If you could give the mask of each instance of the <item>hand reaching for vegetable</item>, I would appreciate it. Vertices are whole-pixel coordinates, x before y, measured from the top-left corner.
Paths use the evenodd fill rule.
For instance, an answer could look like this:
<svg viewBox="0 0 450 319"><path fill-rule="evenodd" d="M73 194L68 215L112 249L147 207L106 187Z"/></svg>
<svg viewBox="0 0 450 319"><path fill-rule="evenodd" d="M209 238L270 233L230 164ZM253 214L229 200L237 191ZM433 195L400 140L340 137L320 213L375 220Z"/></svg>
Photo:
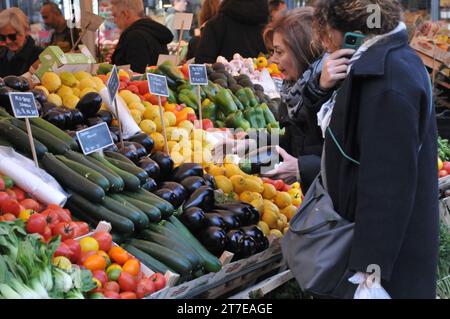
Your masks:
<svg viewBox="0 0 450 319"><path fill-rule="evenodd" d="M322 69L320 80L320 88L327 90L332 89L339 81L344 80L347 76L347 72L349 60L349 56L352 56L356 51L352 49L341 49L334 52L325 58Z"/></svg>
<svg viewBox="0 0 450 319"><path fill-rule="evenodd" d="M274 179L281 179L287 184L291 184L299 180L299 168L298 159L292 156L286 152L282 147L276 146L276 149L283 159L283 161L278 167L263 174L262 175L269 178Z"/></svg>

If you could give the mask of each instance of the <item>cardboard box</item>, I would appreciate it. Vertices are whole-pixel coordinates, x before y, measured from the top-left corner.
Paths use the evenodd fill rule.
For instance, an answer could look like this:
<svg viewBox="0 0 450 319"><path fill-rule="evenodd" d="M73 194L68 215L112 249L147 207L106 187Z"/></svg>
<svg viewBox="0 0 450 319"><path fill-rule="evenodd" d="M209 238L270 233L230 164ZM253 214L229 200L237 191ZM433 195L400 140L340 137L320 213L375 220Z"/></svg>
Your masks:
<svg viewBox="0 0 450 319"><path fill-rule="evenodd" d="M447 23L443 21L433 22L428 21L418 27L411 41L410 45L416 50L427 55L432 58L450 67L450 31Z"/></svg>

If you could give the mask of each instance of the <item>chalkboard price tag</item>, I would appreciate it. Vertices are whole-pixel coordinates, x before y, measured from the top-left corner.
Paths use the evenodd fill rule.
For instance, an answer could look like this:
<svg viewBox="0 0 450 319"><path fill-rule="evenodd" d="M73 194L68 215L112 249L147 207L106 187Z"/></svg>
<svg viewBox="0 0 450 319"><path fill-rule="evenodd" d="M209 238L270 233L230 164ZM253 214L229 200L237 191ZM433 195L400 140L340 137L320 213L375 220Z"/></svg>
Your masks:
<svg viewBox="0 0 450 319"><path fill-rule="evenodd" d="M208 85L208 79L207 75L206 66L203 64L189 64L188 67L190 83L193 85Z"/></svg>
<svg viewBox="0 0 450 319"><path fill-rule="evenodd" d="M77 137L83 152L86 155L103 149L114 144L107 124L104 122L99 124L83 130L77 131Z"/></svg>
<svg viewBox="0 0 450 319"><path fill-rule="evenodd" d="M147 73L147 77L149 85L149 89L151 94L156 95L168 97L169 95L167 80L165 76L149 73Z"/></svg>
<svg viewBox="0 0 450 319"><path fill-rule="evenodd" d="M274 78L272 78L275 84L275 86L278 92L281 92L282 88L283 80L278 78L272 77Z"/></svg>
<svg viewBox="0 0 450 319"><path fill-rule="evenodd" d="M28 118L39 117L39 113L36 105L35 100L33 93L29 92L10 92L9 96L12 108L15 118Z"/></svg>
<svg viewBox="0 0 450 319"><path fill-rule="evenodd" d="M115 98L119 88L120 84L119 78L116 65L114 65L107 83L107 87L111 104L112 104Z"/></svg>

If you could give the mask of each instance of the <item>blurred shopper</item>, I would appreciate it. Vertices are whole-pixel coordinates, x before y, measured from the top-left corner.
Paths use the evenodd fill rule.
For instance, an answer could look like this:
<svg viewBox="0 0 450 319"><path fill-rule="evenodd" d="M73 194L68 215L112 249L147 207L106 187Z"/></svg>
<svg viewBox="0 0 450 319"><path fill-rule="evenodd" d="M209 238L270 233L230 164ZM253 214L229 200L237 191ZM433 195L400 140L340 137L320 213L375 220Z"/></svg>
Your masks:
<svg viewBox="0 0 450 319"><path fill-rule="evenodd" d="M284 0L269 0L269 9L271 20L272 22L278 14L285 10L287 10L287 6Z"/></svg>
<svg viewBox="0 0 450 319"><path fill-rule="evenodd" d="M18 8L14 7L12 8L3 10L0 14L0 42L4 42L4 46L0 47L0 77L4 77L10 75L15 75L19 76L29 71L31 66L39 60L39 54L44 50L36 45L29 33L30 31L29 21L26 15Z"/></svg>
<svg viewBox="0 0 450 319"><path fill-rule="evenodd" d="M122 32L115 50L112 56L112 63L118 65L131 65L131 69L136 72L144 73L146 66L156 65L159 54L168 54L167 44L171 42L173 38L172 32L163 25L147 17L144 17L144 9L142 0L112 0L112 14L116 25Z"/></svg>
<svg viewBox="0 0 450 319"><path fill-rule="evenodd" d="M78 41L80 34L80 30L76 28L70 29L67 25L67 23L61 11L57 5L53 2L46 2L42 7L40 12L43 20L46 27L53 30L53 33L49 45L53 45L58 46L65 52L69 52L72 48L72 43L74 44Z"/></svg>
<svg viewBox="0 0 450 319"><path fill-rule="evenodd" d="M204 26L196 56L196 63L214 63L218 56L222 56L229 60L233 59L233 54L238 53L244 57L256 57L261 53L267 53L262 36L262 32L268 21L269 13L267 0L224 0L221 4L218 15L212 19Z"/></svg>
<svg viewBox="0 0 450 319"><path fill-rule="evenodd" d="M167 15L165 19L165 24L167 28L171 31L174 36L174 41L178 42L179 38L179 30L174 29L174 21L175 13L182 13L186 12L188 1L186 0L171 0L172 7L170 7L167 11ZM182 40L187 41L189 41L191 37L189 30L184 30L182 38Z"/></svg>

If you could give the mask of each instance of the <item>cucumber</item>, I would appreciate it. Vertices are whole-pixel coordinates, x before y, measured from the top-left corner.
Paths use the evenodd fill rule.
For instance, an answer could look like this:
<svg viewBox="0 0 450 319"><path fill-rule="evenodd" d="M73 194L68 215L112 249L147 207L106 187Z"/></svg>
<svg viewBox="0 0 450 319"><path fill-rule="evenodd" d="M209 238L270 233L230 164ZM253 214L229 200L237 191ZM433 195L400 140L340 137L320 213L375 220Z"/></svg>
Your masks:
<svg viewBox="0 0 450 319"><path fill-rule="evenodd" d="M47 147L50 152L54 154L63 154L70 150L70 145L48 132L34 125L30 125L33 137L35 138ZM9 120L11 124L19 128L26 133L27 131L26 124L21 120L14 118Z"/></svg>
<svg viewBox="0 0 450 319"><path fill-rule="evenodd" d="M130 193L129 196L133 196L132 197L145 202L153 205L159 208L160 210L163 218L167 218L172 215L175 210L175 209L172 204L171 204L165 200L156 195L141 188L138 192Z"/></svg>
<svg viewBox="0 0 450 319"><path fill-rule="evenodd" d="M102 204L103 206L119 215L120 215L129 219L133 222L136 230L141 230L147 228L149 221L147 215L137 208L128 204L129 205L125 205L126 202L122 202L114 199L113 197L106 196Z"/></svg>
<svg viewBox="0 0 450 319"><path fill-rule="evenodd" d="M120 153L116 152L106 151L104 151L104 154L109 158L113 158L129 164L131 165L135 165L135 163L125 156Z"/></svg>
<svg viewBox="0 0 450 319"><path fill-rule="evenodd" d="M110 169L120 176L123 179L125 187L124 185L125 190L128 190L133 192L139 190L141 183L139 179L135 176L132 174L117 167L104 158L102 155L93 153L88 156L89 157L93 158L104 165L106 167Z"/></svg>
<svg viewBox="0 0 450 319"><path fill-rule="evenodd" d="M114 199L128 202L132 205L136 207L146 214L150 222L159 222L161 219L161 214L160 210L156 207L152 205L142 202L134 198L128 196L124 194L115 194L113 197Z"/></svg>
<svg viewBox="0 0 450 319"><path fill-rule="evenodd" d="M72 190L68 190L71 195L67 203L73 204L77 206L92 217L92 219L99 220L104 220L110 223L115 232L129 234L134 232L134 226L133 222L129 219L120 215L119 215L103 206L91 202L87 200Z"/></svg>
<svg viewBox="0 0 450 319"><path fill-rule="evenodd" d="M125 235L115 232L111 232L112 237L112 241L117 244L120 245L126 241L127 239Z"/></svg>
<svg viewBox="0 0 450 319"><path fill-rule="evenodd" d="M56 126L45 120L41 118L31 118L30 121L32 124L44 130L63 141L68 144L73 151L78 151L80 150L78 144L72 137L62 130Z"/></svg>
<svg viewBox="0 0 450 319"><path fill-rule="evenodd" d="M101 203L105 196L104 189L90 181L71 169L62 162L57 159L54 155L50 153L46 153L43 157L41 161L46 171L54 177L64 186L71 189L86 198L92 201L97 203Z"/></svg>
<svg viewBox="0 0 450 319"><path fill-rule="evenodd" d="M65 208L69 209L73 216L82 221L86 222L93 228L95 228L101 220L101 219L94 218L92 215L88 214L85 210L81 209L78 205L75 205L72 201L68 201L65 206Z"/></svg>
<svg viewBox="0 0 450 319"><path fill-rule="evenodd" d="M190 243L194 248L202 257L204 260L204 266L207 271L214 272L218 272L222 268L222 264L221 264L219 259L213 255L208 251L206 249L192 234L175 216L169 217L169 222L177 228L179 233L183 235Z"/></svg>
<svg viewBox="0 0 450 319"><path fill-rule="evenodd" d="M56 156L56 158L61 161L70 168L82 176L101 187L106 192L110 189L110 184L108 180L102 175L96 171L91 168L79 163L69 159L61 155Z"/></svg>
<svg viewBox="0 0 450 319"><path fill-rule="evenodd" d="M141 186L142 185L147 181L149 177L146 171L138 167L134 164L130 164L114 158L112 158L105 156L105 159L118 168L130 173L137 177L140 181Z"/></svg>
<svg viewBox="0 0 450 319"><path fill-rule="evenodd" d="M14 182L11 178L7 176L1 175L0 178L3 179L4 185L5 185L5 189L8 189L14 186Z"/></svg>
<svg viewBox="0 0 450 319"><path fill-rule="evenodd" d="M176 273L176 272L167 266L165 264L154 258L148 254L137 248L131 245L126 244L122 247L126 250L154 272L158 272L163 274L169 271Z"/></svg>
<svg viewBox="0 0 450 319"><path fill-rule="evenodd" d="M176 252L170 249L155 243L147 241L135 239L131 239L128 243L133 246L139 249L164 263L181 275L188 275L192 273L193 267L187 259Z"/></svg>
<svg viewBox="0 0 450 319"><path fill-rule="evenodd" d="M110 184L110 192L119 192L123 191L124 186L124 182L120 176L115 173L111 170L105 167L99 162L92 158L73 151L69 151L64 155L68 158L72 160L80 163L98 172L106 178L107 178Z"/></svg>
<svg viewBox="0 0 450 319"><path fill-rule="evenodd" d="M0 120L0 136L4 137L7 141L11 143L14 147L16 149L20 152L24 153L31 158L32 157L32 153L28 135L20 129L10 123L6 120ZM37 158L41 159L48 150L46 146L34 138L33 137Z"/></svg>
<svg viewBox="0 0 450 319"><path fill-rule="evenodd" d="M0 137L0 146L11 147L13 147L13 145L8 141L1 136Z"/></svg>
<svg viewBox="0 0 450 319"><path fill-rule="evenodd" d="M185 258L192 264L194 269L202 268L202 261L200 255L198 254L192 249L183 243L177 240L173 237L167 237L161 234L152 231L148 229L141 231L140 235L142 239L156 243L172 250L178 253Z"/></svg>

